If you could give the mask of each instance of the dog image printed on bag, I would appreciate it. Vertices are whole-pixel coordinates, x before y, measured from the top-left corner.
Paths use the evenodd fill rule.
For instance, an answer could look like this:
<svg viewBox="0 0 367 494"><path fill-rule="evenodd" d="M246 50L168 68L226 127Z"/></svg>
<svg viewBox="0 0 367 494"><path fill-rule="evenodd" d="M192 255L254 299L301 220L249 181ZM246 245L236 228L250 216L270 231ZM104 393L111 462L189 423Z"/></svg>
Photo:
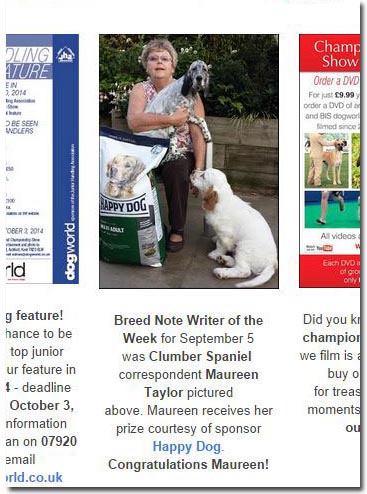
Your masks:
<svg viewBox="0 0 367 494"><path fill-rule="evenodd" d="M109 180L105 189L105 193L112 198L130 198L134 196L134 191L133 189L137 181L138 177L145 169L144 163L137 157L133 156L118 154L107 163L107 169L106 174Z"/></svg>

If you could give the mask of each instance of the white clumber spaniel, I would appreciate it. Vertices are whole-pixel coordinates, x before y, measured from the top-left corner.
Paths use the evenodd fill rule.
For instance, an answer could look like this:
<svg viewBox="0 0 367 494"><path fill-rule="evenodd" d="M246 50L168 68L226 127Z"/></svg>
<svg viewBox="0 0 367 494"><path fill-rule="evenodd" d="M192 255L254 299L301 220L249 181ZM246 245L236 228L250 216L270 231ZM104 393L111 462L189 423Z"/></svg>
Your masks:
<svg viewBox="0 0 367 494"><path fill-rule="evenodd" d="M224 173L216 169L209 169L202 172L194 172L191 176L191 182L201 193L203 197L203 207L208 224L212 226L216 234L216 248L208 254L208 257L225 266L221 268L215 268L213 272L219 279L232 278L248 278L253 274L257 276L249 280L235 285L240 288L249 288L261 285L268 281L274 274L277 268L277 251L273 236L268 224L260 213L238 197L234 195Z"/></svg>
<svg viewBox="0 0 367 494"><path fill-rule="evenodd" d="M106 165L106 174L109 179L105 189L105 193L112 198L121 199L128 199L134 196L134 192L133 189L137 181L140 174L145 171L144 163L138 158L134 156L120 154L116 154Z"/></svg>

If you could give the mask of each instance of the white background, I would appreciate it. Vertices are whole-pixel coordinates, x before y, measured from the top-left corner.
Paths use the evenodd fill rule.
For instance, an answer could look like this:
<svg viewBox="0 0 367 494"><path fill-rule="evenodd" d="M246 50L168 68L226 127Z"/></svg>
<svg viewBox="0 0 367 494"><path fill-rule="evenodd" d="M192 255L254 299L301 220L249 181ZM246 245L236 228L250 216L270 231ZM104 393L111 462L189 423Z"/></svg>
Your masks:
<svg viewBox="0 0 367 494"><path fill-rule="evenodd" d="M312 374L323 376L326 368L313 366L310 376L298 359L301 348L302 312L335 314L359 312L359 291L349 289L327 290L299 290L298 283L299 162L298 101L298 33L359 33L359 3L352 1L258 1L248 4L233 1L225 2L225 9L209 0L173 4L171 0L154 3L143 0L136 2L113 1L107 2L7 0L4 33L80 33L80 286L6 286L6 310L43 311L64 309L64 325L75 329L74 348L68 352L69 360L76 359L78 363L80 392L74 405L81 410L77 423L85 448L78 458L65 460L80 486L134 485L134 481L119 474L102 477L98 469L99 455L104 458L110 451L103 451L103 438L100 434L101 407L116 395L117 390L110 386L112 361L116 354L116 330L112 326L113 313L141 313L143 301L144 313L164 312L182 314L182 299L192 313L233 314L242 313L262 316L266 322L265 337L257 347L257 366L273 376L261 388L263 402L280 410L270 439L259 445L259 455L254 444L254 456L272 457L272 468L270 474L247 477L235 472L215 481L214 486L344 486L358 483L357 465L359 456L358 440L340 431L331 420L321 420L312 427L302 408L311 388ZM166 31L188 33L280 33L280 152L279 156L280 186L279 204L280 290L230 291L226 290L158 291L99 290L98 253L98 33L146 33ZM184 478L157 474L143 482L147 485L182 485L213 486L210 473L191 479L189 474ZM218 312L211 312L213 307L219 308Z"/></svg>

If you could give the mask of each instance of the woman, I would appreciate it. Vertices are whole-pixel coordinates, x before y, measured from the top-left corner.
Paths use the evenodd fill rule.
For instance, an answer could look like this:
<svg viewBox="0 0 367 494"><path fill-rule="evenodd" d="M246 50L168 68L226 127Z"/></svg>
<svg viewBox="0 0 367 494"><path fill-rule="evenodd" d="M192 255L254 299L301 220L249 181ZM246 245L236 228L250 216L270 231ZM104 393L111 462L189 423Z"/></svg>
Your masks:
<svg viewBox="0 0 367 494"><path fill-rule="evenodd" d="M149 42L143 50L141 57L142 63L148 74L148 80L137 84L133 88L130 95L127 119L130 130L134 132L140 132L172 126L177 128L178 147L184 149L185 158L167 161L162 165L161 174L165 189L168 207L168 217L171 228L168 239L167 248L170 252L177 252L182 249L184 242L184 232L191 172L195 169L204 170L206 146L201 130L197 125L188 123L188 109L180 108L170 115L163 114L143 113L148 102L155 97L158 92L171 83L174 79L174 73L177 63L177 53L170 42L164 39L157 39ZM199 98L195 108L195 115L204 118L205 114L202 102Z"/></svg>

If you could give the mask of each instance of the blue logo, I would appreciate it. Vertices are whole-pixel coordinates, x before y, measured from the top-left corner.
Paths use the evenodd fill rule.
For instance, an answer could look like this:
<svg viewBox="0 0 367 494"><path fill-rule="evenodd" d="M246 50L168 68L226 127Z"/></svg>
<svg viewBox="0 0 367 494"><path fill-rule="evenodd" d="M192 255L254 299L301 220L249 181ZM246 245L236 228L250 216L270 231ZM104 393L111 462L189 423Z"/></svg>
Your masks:
<svg viewBox="0 0 367 494"><path fill-rule="evenodd" d="M73 63L75 56L74 52L69 48L65 46L57 52L57 61L60 63Z"/></svg>

